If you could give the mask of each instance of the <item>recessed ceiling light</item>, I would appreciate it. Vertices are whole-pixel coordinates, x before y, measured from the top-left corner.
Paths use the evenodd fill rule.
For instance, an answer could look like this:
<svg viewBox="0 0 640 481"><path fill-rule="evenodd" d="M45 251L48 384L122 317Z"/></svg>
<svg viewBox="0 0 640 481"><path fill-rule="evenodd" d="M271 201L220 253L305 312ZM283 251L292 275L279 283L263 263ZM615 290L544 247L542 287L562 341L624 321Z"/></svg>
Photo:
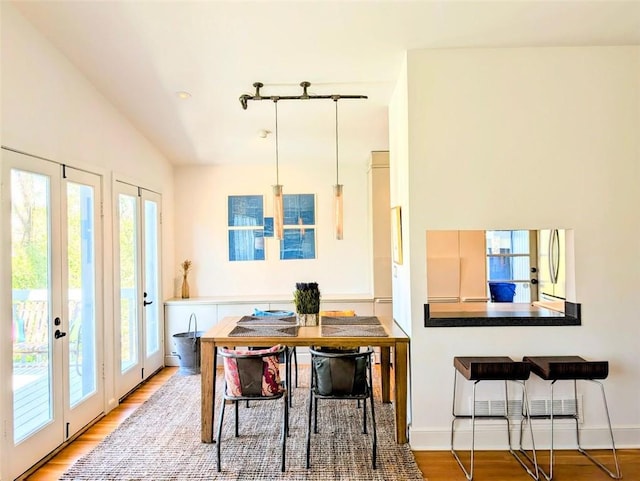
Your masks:
<svg viewBox="0 0 640 481"><path fill-rule="evenodd" d="M189 92L183 91L179 91L175 93L179 98L185 100L191 97L191 95Z"/></svg>

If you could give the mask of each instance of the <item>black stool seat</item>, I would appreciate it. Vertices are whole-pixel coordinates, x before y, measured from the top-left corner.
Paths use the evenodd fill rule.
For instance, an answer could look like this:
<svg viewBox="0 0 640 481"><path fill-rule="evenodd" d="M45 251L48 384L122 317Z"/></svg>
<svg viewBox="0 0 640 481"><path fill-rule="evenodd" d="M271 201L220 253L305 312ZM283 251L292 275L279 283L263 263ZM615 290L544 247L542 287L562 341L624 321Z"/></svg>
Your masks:
<svg viewBox="0 0 640 481"><path fill-rule="evenodd" d="M531 364L531 371L544 380L575 380L606 379L608 375L608 361L587 361L579 356L544 356L534 357L524 356L523 361Z"/></svg>
<svg viewBox="0 0 640 481"><path fill-rule="evenodd" d="M454 367L468 380L476 381L487 380L527 380L530 375L531 367L530 363L514 361L509 357L505 356L497 356L495 357L487 356L481 357L454 357Z"/></svg>

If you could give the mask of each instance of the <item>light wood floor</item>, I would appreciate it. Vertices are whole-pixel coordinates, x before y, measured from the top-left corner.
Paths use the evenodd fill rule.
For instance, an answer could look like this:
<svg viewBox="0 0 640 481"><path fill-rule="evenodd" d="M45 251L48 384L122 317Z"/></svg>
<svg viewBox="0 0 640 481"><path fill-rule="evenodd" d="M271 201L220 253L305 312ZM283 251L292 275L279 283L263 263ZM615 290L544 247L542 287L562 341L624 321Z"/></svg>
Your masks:
<svg viewBox="0 0 640 481"><path fill-rule="evenodd" d="M113 430L173 375L178 368L168 368L164 369L146 382L126 399L115 409L61 451L39 469L25 479L32 480L55 480L78 459L88 452ZM478 451L476 455L474 481L526 481L531 479L512 456L502 451ZM612 479L576 451L557 451L554 472L554 481L604 481ZM465 477L449 451L416 451L414 454L418 465L424 476L425 481L466 481ZM617 451L624 479L628 481L640 481L640 449ZM608 452L602 450L603 461L609 462Z"/></svg>

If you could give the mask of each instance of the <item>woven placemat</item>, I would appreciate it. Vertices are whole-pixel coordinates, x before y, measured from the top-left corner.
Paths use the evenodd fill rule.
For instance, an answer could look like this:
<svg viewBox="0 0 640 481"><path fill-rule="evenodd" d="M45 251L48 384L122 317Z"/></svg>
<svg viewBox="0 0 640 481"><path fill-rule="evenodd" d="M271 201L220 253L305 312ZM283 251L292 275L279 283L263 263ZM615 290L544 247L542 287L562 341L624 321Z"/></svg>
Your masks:
<svg viewBox="0 0 640 481"><path fill-rule="evenodd" d="M374 316L322 316L321 321L322 325L380 325L380 322L378 318Z"/></svg>
<svg viewBox="0 0 640 481"><path fill-rule="evenodd" d="M297 318L294 316L286 316L282 317L274 316L243 316L237 323L237 325L246 327L251 326L293 326L297 325Z"/></svg>
<svg viewBox="0 0 640 481"><path fill-rule="evenodd" d="M250 327L246 326L237 326L229 333L229 337L296 337L298 333L298 326L252 326Z"/></svg>
<svg viewBox="0 0 640 481"><path fill-rule="evenodd" d="M322 337L389 337L382 325L343 325L337 326L325 325L321 325Z"/></svg>

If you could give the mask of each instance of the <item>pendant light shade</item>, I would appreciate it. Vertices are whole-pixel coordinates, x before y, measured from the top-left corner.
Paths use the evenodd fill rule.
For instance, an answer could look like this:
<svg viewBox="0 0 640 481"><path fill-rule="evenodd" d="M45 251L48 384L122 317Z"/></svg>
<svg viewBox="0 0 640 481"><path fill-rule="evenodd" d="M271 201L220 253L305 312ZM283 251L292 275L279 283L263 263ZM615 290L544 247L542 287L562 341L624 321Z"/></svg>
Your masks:
<svg viewBox="0 0 640 481"><path fill-rule="evenodd" d="M335 235L337 240L343 240L343 185L339 184L333 185L334 195L334 205L335 227Z"/></svg>
<svg viewBox="0 0 640 481"><path fill-rule="evenodd" d="M339 166L338 143L338 97L336 95L333 99L335 103L335 136L336 158L336 183L333 187L334 199L334 216L335 236L336 240L343 240L343 185L339 183Z"/></svg>
<svg viewBox="0 0 640 481"><path fill-rule="evenodd" d="M274 237L281 240L284 237L283 232L284 212L283 203L283 187L279 182L279 161L278 138L278 109L277 98L274 98L275 114L275 144L276 166L276 185L273 185L274 215Z"/></svg>
<svg viewBox="0 0 640 481"><path fill-rule="evenodd" d="M283 198L282 185L278 184L273 186L274 217L274 234L275 238L279 239L283 239Z"/></svg>

